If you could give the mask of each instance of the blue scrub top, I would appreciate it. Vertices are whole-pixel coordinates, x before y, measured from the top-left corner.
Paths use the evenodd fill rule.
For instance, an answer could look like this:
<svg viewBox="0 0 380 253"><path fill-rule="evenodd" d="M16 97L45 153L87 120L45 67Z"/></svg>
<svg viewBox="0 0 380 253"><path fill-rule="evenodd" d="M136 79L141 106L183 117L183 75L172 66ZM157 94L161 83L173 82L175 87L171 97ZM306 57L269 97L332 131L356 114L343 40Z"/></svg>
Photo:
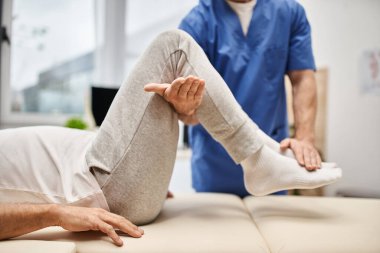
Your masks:
<svg viewBox="0 0 380 253"><path fill-rule="evenodd" d="M310 27L303 7L294 0L257 0L247 35L243 34L239 18L224 0L200 0L199 5L193 8L180 24L180 28L190 34L204 50L211 63L224 79L244 110L258 125L265 132L279 142L288 136L288 129L284 80L284 75L291 70L315 69L315 65L311 45ZM214 140L200 124L189 128L189 138L192 151L192 180L194 189L199 192L221 192L232 193L243 197L249 195L244 186L242 167L234 163L222 146Z"/></svg>

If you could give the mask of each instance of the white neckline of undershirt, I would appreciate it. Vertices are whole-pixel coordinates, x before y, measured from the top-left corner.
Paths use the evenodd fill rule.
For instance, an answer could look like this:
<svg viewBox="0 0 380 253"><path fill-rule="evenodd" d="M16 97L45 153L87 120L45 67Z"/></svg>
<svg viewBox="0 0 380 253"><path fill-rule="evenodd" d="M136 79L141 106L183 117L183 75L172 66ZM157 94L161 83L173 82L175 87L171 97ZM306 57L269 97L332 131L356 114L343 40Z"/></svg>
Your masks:
<svg viewBox="0 0 380 253"><path fill-rule="evenodd" d="M239 18L240 23L244 34L247 35L250 22L252 18L253 14L254 8L257 2L257 0L252 0L248 2L244 3L239 3L233 2L229 0L225 0L237 15Z"/></svg>

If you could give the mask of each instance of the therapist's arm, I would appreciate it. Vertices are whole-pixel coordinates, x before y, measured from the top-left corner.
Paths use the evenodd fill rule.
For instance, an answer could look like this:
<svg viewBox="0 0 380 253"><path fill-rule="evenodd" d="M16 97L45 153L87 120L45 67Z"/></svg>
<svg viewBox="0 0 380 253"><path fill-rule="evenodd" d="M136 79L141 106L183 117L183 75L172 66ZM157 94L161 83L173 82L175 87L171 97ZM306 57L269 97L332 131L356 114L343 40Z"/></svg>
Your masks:
<svg viewBox="0 0 380 253"><path fill-rule="evenodd" d="M317 107L317 89L314 71L310 70L298 70L296 71L289 71L288 74L292 84L293 102L295 133L294 138L287 138L281 142L281 148L291 148L296 156L297 161L307 169L310 170L320 169L321 161L320 155L314 145L315 137L315 123Z"/></svg>
<svg viewBox="0 0 380 253"><path fill-rule="evenodd" d="M134 237L142 237L143 230L134 225L126 219L122 217L99 208L93 208L79 207L51 204L0 204L0 240L18 236L50 226L60 226L65 229L71 231L79 231L98 230L108 235L113 240L116 245L121 246L123 242L114 230L115 227Z"/></svg>

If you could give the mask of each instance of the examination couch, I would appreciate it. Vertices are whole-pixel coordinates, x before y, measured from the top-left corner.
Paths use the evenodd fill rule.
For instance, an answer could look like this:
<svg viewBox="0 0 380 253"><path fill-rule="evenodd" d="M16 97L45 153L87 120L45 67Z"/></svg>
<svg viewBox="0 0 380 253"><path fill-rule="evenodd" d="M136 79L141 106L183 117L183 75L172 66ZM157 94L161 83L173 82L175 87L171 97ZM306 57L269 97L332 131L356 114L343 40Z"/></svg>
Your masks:
<svg viewBox="0 0 380 253"><path fill-rule="evenodd" d="M370 199L284 196L249 197L242 200L235 196L226 194L191 194L189 195L179 195L172 199L167 200L161 213L154 223L144 226L145 234L142 238L136 239L123 235L124 247L116 247L109 238L98 232L81 232L77 233L69 232L57 227L48 228L9 240L0 242L0 252L77 253L117 252L134 253L149 253L153 252L172 253L259 253L263 252L270 253L331 253L380 253L380 199Z"/></svg>

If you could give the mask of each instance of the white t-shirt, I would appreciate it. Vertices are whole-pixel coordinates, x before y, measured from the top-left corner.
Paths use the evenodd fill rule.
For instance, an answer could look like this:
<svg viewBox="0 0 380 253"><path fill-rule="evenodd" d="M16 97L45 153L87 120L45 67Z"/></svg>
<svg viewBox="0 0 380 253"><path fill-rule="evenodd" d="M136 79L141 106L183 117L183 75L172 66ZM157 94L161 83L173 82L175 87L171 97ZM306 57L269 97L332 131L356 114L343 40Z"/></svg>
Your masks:
<svg viewBox="0 0 380 253"><path fill-rule="evenodd" d="M226 1L238 16L241 24L244 35L247 35L250 22L253 15L254 8L256 4L257 0L252 0L248 2L244 3L240 3L229 1L231 0L226 0Z"/></svg>
<svg viewBox="0 0 380 253"><path fill-rule="evenodd" d="M47 127L29 127L1 130L0 133L0 203L8 203L17 202L70 204L79 206L98 207L109 210L105 197L96 180L89 170L85 158L85 154L95 135L91 132L71 129L60 127Z"/></svg>

